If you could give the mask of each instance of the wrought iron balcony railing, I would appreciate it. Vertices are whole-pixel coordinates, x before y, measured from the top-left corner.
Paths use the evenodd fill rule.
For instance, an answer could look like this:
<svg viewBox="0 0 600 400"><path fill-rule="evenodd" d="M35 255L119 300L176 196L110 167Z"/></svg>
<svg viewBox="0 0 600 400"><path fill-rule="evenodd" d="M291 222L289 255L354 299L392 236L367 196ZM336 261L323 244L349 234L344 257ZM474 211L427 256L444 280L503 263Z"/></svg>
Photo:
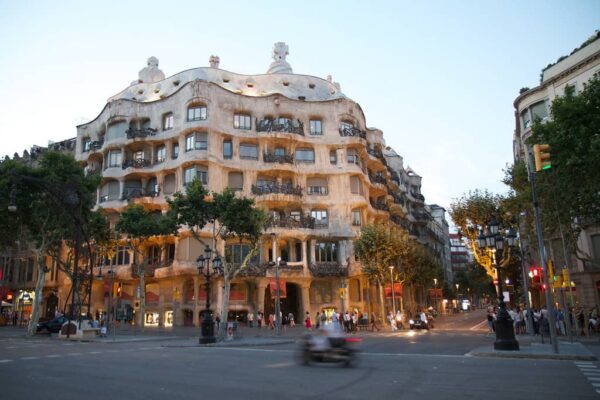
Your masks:
<svg viewBox="0 0 600 400"><path fill-rule="evenodd" d="M152 165L150 160L144 159L131 159L123 161L122 165L122 169L125 169L130 167L135 168L144 168L149 167Z"/></svg>
<svg viewBox="0 0 600 400"><path fill-rule="evenodd" d="M387 184L387 181L383 176L375 174L369 174L369 177L372 183L377 183L385 185Z"/></svg>
<svg viewBox="0 0 600 400"><path fill-rule="evenodd" d="M276 194L284 194L291 195L302 196L302 188L299 186L294 186L286 184L270 183L271 184L257 185L252 185L251 189L253 194L257 195Z"/></svg>
<svg viewBox="0 0 600 400"><path fill-rule="evenodd" d="M380 150L368 147L367 150L368 154L380 159L383 159L383 154Z"/></svg>
<svg viewBox="0 0 600 400"><path fill-rule="evenodd" d="M309 269L314 277L327 277L332 276L336 277L347 276L348 274L348 268L335 261L331 262L317 262L309 264Z"/></svg>
<svg viewBox="0 0 600 400"><path fill-rule="evenodd" d="M125 189L121 200L125 201L137 198L148 197L158 197L160 194L160 189L149 191L145 191L139 188L134 188L136 189Z"/></svg>
<svg viewBox="0 0 600 400"><path fill-rule="evenodd" d="M144 138L150 136L155 136L157 131L157 129L148 127L146 128L130 128L126 130L126 134L128 139L140 138Z"/></svg>
<svg viewBox="0 0 600 400"><path fill-rule="evenodd" d="M275 227L293 229L305 228L308 229L314 229L316 225L316 221L313 217L302 215L278 214L280 215L270 215L267 221L267 225L271 227Z"/></svg>
<svg viewBox="0 0 600 400"><path fill-rule="evenodd" d="M304 136L303 123L299 120L280 123L275 120L266 119L260 120L256 119L256 128L257 132L284 132L293 133Z"/></svg>
<svg viewBox="0 0 600 400"><path fill-rule="evenodd" d="M133 278L139 278L141 272L144 271L144 276L149 277L154 277L156 269L171 266L173 262L173 258L168 260L161 260L153 263L149 263L141 266L137 266L136 264L131 264L131 270Z"/></svg>
<svg viewBox="0 0 600 400"><path fill-rule="evenodd" d="M366 139L366 132L354 127L340 127L339 132L340 136L345 137L359 137L365 139Z"/></svg>
<svg viewBox="0 0 600 400"><path fill-rule="evenodd" d="M104 143L104 139L99 140L90 142L89 146L89 150L92 151L96 151L101 149Z"/></svg>
<svg viewBox="0 0 600 400"><path fill-rule="evenodd" d="M380 202L382 201L375 202L371 201L371 206L375 209L383 211L389 211L389 208L385 202Z"/></svg>
<svg viewBox="0 0 600 400"><path fill-rule="evenodd" d="M266 153L263 153L263 161L267 163L281 163L279 164L287 163L292 164L293 162L293 155L289 154L280 155L276 155L273 153L264 152Z"/></svg>

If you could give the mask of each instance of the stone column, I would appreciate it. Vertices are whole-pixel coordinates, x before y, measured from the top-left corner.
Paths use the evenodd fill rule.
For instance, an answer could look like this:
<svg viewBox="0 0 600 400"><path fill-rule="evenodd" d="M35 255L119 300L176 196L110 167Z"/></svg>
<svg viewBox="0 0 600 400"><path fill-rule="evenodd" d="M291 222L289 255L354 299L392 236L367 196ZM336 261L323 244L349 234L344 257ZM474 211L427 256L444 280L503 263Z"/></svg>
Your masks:
<svg viewBox="0 0 600 400"><path fill-rule="evenodd" d="M273 262L277 262L277 244L276 237L273 237L272 242L272 260Z"/></svg>
<svg viewBox="0 0 600 400"><path fill-rule="evenodd" d="M316 262L316 258L315 251L312 251L311 254L310 261L311 263L315 263ZM310 241L310 245L312 249L314 249L316 244L316 240L315 239L311 239Z"/></svg>
<svg viewBox="0 0 600 400"><path fill-rule="evenodd" d="M309 316L311 314L310 301L310 282L303 282L301 288L302 286L302 307L301 316L298 317L298 323L304 323L306 316L306 312L309 312Z"/></svg>
<svg viewBox="0 0 600 400"><path fill-rule="evenodd" d="M256 306L258 311L260 311L264 313L265 293L266 289L268 285L268 281L265 279L259 279L256 283L257 288L258 292L257 300L257 304ZM264 324L264 320L263 318L263 322Z"/></svg>
<svg viewBox="0 0 600 400"><path fill-rule="evenodd" d="M193 279L194 283L194 296L193 317L193 325L196 327L200 327L200 321L199 317L200 307L201 306L199 302L199 277L195 275Z"/></svg>
<svg viewBox="0 0 600 400"><path fill-rule="evenodd" d="M123 197L124 191L125 183L124 179L119 179L119 200Z"/></svg>
<svg viewBox="0 0 600 400"><path fill-rule="evenodd" d="M309 276L309 272L308 265L309 267L309 262L307 259L308 254L307 253L307 241L305 240L303 241L302 242L302 253L303 271L303 275L305 276Z"/></svg>

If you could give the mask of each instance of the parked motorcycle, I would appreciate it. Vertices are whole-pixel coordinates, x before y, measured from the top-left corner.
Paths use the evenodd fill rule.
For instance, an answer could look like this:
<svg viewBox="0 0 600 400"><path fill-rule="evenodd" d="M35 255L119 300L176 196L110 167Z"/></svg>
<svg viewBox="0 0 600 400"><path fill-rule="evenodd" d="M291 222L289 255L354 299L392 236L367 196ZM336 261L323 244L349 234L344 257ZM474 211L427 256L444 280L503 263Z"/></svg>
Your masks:
<svg viewBox="0 0 600 400"><path fill-rule="evenodd" d="M306 335L301 339L298 357L299 364L308 365L312 362L317 363L338 363L346 367L354 366L357 361L357 350L355 347L357 343L363 340L359 338L338 336L339 337L333 337L319 332L314 335Z"/></svg>

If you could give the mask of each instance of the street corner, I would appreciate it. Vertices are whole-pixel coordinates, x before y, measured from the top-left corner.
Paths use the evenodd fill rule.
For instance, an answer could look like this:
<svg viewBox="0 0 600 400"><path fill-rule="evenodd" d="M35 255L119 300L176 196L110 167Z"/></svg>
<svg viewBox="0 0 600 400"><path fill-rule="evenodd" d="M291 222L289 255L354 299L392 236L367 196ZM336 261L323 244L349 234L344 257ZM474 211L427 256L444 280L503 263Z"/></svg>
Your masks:
<svg viewBox="0 0 600 400"><path fill-rule="evenodd" d="M560 343L559 349L559 353L554 353L551 344L532 343L529 345L522 345L518 351L508 351L496 350L491 346L480 347L473 350L466 354L466 356L488 358L534 359L555 360L590 361L596 361L599 359L594 355L580 343Z"/></svg>

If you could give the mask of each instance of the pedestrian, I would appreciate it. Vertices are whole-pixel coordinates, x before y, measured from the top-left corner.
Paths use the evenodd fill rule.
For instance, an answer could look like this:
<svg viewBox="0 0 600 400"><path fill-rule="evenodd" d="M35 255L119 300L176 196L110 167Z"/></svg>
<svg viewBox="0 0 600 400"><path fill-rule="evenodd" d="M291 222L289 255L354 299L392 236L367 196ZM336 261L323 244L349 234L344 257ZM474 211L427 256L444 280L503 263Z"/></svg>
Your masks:
<svg viewBox="0 0 600 400"><path fill-rule="evenodd" d="M327 317L325 312L324 311L321 315L321 326L325 326L327 321Z"/></svg>
<svg viewBox="0 0 600 400"><path fill-rule="evenodd" d="M380 328L377 325L377 318L375 312L371 312L371 329L372 333L375 329L379 332Z"/></svg>
<svg viewBox="0 0 600 400"><path fill-rule="evenodd" d="M343 317L344 323L344 330L347 334L350 330L350 317L348 311L346 311Z"/></svg>
<svg viewBox="0 0 600 400"><path fill-rule="evenodd" d="M252 313L248 313L247 320L248 318L248 325L251 329L253 326L254 314Z"/></svg>
<svg viewBox="0 0 600 400"><path fill-rule="evenodd" d="M396 315L396 323L398 328L399 326L399 329L404 329L402 319L402 315L400 311L401 310L397 310Z"/></svg>
<svg viewBox="0 0 600 400"><path fill-rule="evenodd" d="M217 314L216 319L215 317L217 332L220 328L220 323L221 321L220 314Z"/></svg>
<svg viewBox="0 0 600 400"><path fill-rule="evenodd" d="M290 328L293 328L295 326L295 322L293 313L291 312L289 313L288 314L288 321Z"/></svg>
<svg viewBox="0 0 600 400"><path fill-rule="evenodd" d="M280 316L281 320L281 324L282 330L285 334L286 328L287 324L288 326L288 322L287 315L285 314L283 314Z"/></svg>
<svg viewBox="0 0 600 400"><path fill-rule="evenodd" d="M258 312L257 321L257 326L259 329L262 328L263 315L261 311Z"/></svg>
<svg viewBox="0 0 600 400"><path fill-rule="evenodd" d="M306 311L305 324L305 326L307 330L311 330L312 327L311 322L310 315L308 311Z"/></svg>
<svg viewBox="0 0 600 400"><path fill-rule="evenodd" d="M269 321L268 319L269 325L269 327L272 331L274 328L275 315L272 313L271 313L269 315Z"/></svg>
<svg viewBox="0 0 600 400"><path fill-rule="evenodd" d="M317 311L316 316L316 329L318 330L320 328L321 324L320 312Z"/></svg>
<svg viewBox="0 0 600 400"><path fill-rule="evenodd" d="M390 325L391 331L394 332L397 330L396 321L395 322L395 317L392 311L389 311L387 318Z"/></svg>
<svg viewBox="0 0 600 400"><path fill-rule="evenodd" d="M350 320L351 326L351 332L355 333L357 331L358 317L356 312L353 312L351 316L351 322Z"/></svg>
<svg viewBox="0 0 600 400"><path fill-rule="evenodd" d="M492 307L488 307L487 312L487 320L488 324L489 332L492 333L495 331L494 326L494 316L493 309Z"/></svg>

